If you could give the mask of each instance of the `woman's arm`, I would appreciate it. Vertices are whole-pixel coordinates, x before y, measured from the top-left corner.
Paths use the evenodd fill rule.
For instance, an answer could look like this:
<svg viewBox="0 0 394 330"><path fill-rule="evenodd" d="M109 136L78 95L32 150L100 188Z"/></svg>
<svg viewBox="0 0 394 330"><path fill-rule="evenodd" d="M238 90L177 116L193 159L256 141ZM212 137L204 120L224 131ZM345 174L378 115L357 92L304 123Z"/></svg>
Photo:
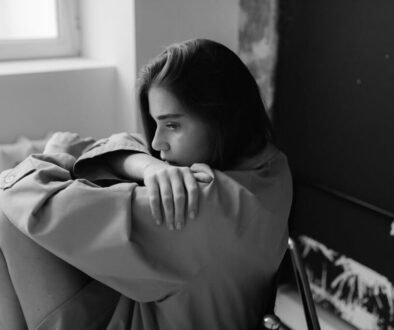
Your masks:
<svg viewBox="0 0 394 330"><path fill-rule="evenodd" d="M153 225L149 207L147 190L134 183L120 183L104 189L86 180L72 180L70 173L75 158L70 155L63 153L50 155L35 155L28 158L15 168L9 171L3 172L0 178L0 207L7 217L16 227L43 247L84 272L130 297L139 301L149 301L161 299L178 290L187 278L193 277L202 268L201 259L195 257L198 245L197 237L190 239L190 232L185 237L178 232L171 232Z"/></svg>
<svg viewBox="0 0 394 330"><path fill-rule="evenodd" d="M282 165L270 174L264 169L263 175L254 174L251 181L249 171L238 171L239 178L244 176L245 182L260 187L258 197L226 174L215 171L215 177L208 185L200 184L201 202L198 220L192 222L180 232L168 231L153 225L147 189L134 183L122 183L103 188L83 179L73 180L70 174L75 158L66 154L31 156L14 169L2 173L0 177L0 208L14 225L44 248L82 271L133 299L142 302L160 300L179 292L185 283L195 278L205 269L212 271L214 267L228 274L253 268L253 273L269 270L274 272L286 247L286 225L290 202L288 167ZM228 281L238 278L229 276Z"/></svg>
<svg viewBox="0 0 394 330"><path fill-rule="evenodd" d="M122 176L134 180L142 180L147 188L152 215L155 220L156 224L160 225L164 220L170 230L176 229L180 230L184 225L186 218L194 219L197 215L198 211L198 203L199 191L197 181L208 183L213 179L206 172L199 170L197 166L193 168L173 166L150 155L142 153L135 153L125 152L110 155L106 160L113 171Z"/></svg>
<svg viewBox="0 0 394 330"><path fill-rule="evenodd" d="M92 177L92 173L112 173L113 178L122 178L127 181L143 181L148 190L150 206L153 218L159 226L164 220L169 230L182 229L187 218L195 218L198 211L198 204L199 190L197 186L197 181L204 182L209 182L213 179L203 171L198 170L198 167L191 169L187 167L178 167L170 165L148 154L144 144L140 137L125 133L114 134L110 138L101 140L93 144L93 138L81 139L76 133L58 132L53 135L45 147L44 154L50 155L54 153L68 153L77 158L88 148L88 152L83 154L74 170L79 177L85 172L89 172L88 178Z"/></svg>
<svg viewBox="0 0 394 330"><path fill-rule="evenodd" d="M144 181L144 172L147 167L153 165L160 166L164 166L167 164L162 161L148 154L137 152L125 151L111 154L106 157L106 161L108 165L114 172L120 176L130 180L137 181Z"/></svg>

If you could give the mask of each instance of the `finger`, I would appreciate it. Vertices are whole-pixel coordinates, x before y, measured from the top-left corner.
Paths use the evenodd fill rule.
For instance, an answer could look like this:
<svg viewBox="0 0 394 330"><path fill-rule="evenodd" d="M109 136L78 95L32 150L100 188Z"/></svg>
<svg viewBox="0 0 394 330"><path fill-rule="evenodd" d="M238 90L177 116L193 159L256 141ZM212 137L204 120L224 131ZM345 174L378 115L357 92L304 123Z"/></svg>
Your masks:
<svg viewBox="0 0 394 330"><path fill-rule="evenodd" d="M73 145L77 146L81 149L82 149L91 144L94 142L94 139L90 138L85 138L83 139L79 139L72 141Z"/></svg>
<svg viewBox="0 0 394 330"><path fill-rule="evenodd" d="M81 142L86 143L90 143L96 141L91 137L87 137L82 139L81 138Z"/></svg>
<svg viewBox="0 0 394 330"><path fill-rule="evenodd" d="M76 141L80 140L80 137L78 133L68 132L64 132L63 135L65 139L69 139L71 143L71 141Z"/></svg>
<svg viewBox="0 0 394 330"><path fill-rule="evenodd" d="M177 169L173 176L170 179L172 188L174 205L174 211L175 227L178 231L184 226L185 218L185 206L186 200L185 187L183 181L183 176Z"/></svg>
<svg viewBox="0 0 394 330"><path fill-rule="evenodd" d="M184 182L187 195L187 211L190 219L194 219L197 216L198 212L198 207L199 191L198 186L196 180L193 175L188 168L183 172L184 176Z"/></svg>
<svg viewBox="0 0 394 330"><path fill-rule="evenodd" d="M194 163L190 168L192 172L204 172L213 176L213 174L212 170L209 165L208 165L204 163Z"/></svg>
<svg viewBox="0 0 394 330"><path fill-rule="evenodd" d="M160 188L161 203L163 208L163 212L166 224L167 224L168 229L173 230L174 230L174 215L173 194L171 184L169 179L165 173L162 173L162 174L158 176L159 190Z"/></svg>
<svg viewBox="0 0 394 330"><path fill-rule="evenodd" d="M199 182L205 183L209 183L211 182L213 178L208 174L203 172L194 172L193 175L195 179Z"/></svg>
<svg viewBox="0 0 394 330"><path fill-rule="evenodd" d="M91 137L86 137L88 138L81 139L81 141L80 142L83 147L82 149L84 150L88 147L93 143L96 141Z"/></svg>
<svg viewBox="0 0 394 330"><path fill-rule="evenodd" d="M163 218L161 208L161 200L159 187L157 182L153 179L149 180L146 180L148 181L144 183L147 189L150 207L152 216L156 224L159 225L163 222Z"/></svg>

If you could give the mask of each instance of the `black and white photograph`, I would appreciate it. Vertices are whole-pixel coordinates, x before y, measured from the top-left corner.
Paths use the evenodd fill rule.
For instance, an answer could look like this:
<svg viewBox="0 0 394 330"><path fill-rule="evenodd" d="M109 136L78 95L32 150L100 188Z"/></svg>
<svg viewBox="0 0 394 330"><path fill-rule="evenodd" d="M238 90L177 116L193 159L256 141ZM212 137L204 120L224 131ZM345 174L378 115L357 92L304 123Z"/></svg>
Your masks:
<svg viewBox="0 0 394 330"><path fill-rule="evenodd" d="M394 1L340 0L0 0L0 330L394 330Z"/></svg>

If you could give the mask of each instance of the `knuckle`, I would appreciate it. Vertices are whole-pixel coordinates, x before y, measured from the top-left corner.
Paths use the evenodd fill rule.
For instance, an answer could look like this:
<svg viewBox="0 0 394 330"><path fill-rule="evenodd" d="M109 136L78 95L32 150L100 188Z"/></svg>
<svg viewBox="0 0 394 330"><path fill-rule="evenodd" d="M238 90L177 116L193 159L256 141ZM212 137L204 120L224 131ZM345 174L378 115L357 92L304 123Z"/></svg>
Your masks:
<svg viewBox="0 0 394 330"><path fill-rule="evenodd" d="M146 180L149 180L150 182L157 181L157 177L158 178L156 173L152 173L152 174L147 175Z"/></svg>
<svg viewBox="0 0 394 330"><path fill-rule="evenodd" d="M173 192L175 196L180 196L185 195L185 189L183 185L184 184L179 184L181 185L177 185L173 188Z"/></svg>
<svg viewBox="0 0 394 330"><path fill-rule="evenodd" d="M165 178L165 177L167 174L167 169L163 169L163 168L157 170L152 174L158 178L161 177L161 178Z"/></svg>
<svg viewBox="0 0 394 330"><path fill-rule="evenodd" d="M179 168L182 172L183 173L190 173L191 171L189 167L186 167L184 166Z"/></svg>
<svg viewBox="0 0 394 330"><path fill-rule="evenodd" d="M179 193L181 194L176 194L174 199L179 202L180 201L185 201L186 199L186 195L183 193Z"/></svg>
<svg viewBox="0 0 394 330"><path fill-rule="evenodd" d="M147 185L154 182L155 180L155 175L151 174L146 174L144 177L144 181L146 185ZM149 187L148 188L149 190Z"/></svg>
<svg viewBox="0 0 394 330"><path fill-rule="evenodd" d="M197 185L192 185L189 187L188 188L189 193L194 194L198 191Z"/></svg>
<svg viewBox="0 0 394 330"><path fill-rule="evenodd" d="M152 181L159 182L161 177L160 172L148 172L146 175L146 179L148 179Z"/></svg>
<svg viewBox="0 0 394 330"><path fill-rule="evenodd" d="M167 195L163 195L165 196L162 196L163 203L167 205L172 204L172 200L173 200L172 196Z"/></svg>
<svg viewBox="0 0 394 330"><path fill-rule="evenodd" d="M151 204L157 204L159 202L159 198L157 196L153 195L151 196L149 196L149 200Z"/></svg>
<svg viewBox="0 0 394 330"><path fill-rule="evenodd" d="M172 167L174 166L170 167L167 169L167 171L170 175L174 175L178 174L178 168L176 167Z"/></svg>

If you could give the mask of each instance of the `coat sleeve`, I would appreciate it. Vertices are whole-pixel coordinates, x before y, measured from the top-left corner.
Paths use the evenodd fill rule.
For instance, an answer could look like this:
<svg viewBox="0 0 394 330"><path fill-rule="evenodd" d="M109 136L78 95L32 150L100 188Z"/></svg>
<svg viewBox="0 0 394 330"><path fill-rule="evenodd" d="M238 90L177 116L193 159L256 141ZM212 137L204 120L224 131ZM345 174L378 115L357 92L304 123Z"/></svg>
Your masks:
<svg viewBox="0 0 394 330"><path fill-rule="evenodd" d="M179 292L202 273L216 268L220 273L232 274L227 280L236 280L242 276L242 283L246 283L260 273L271 274L275 272L285 250L287 235L287 220L290 204L286 177L279 173L276 178L269 175L259 185L265 192L260 198L223 172L213 171L211 183L200 186L200 204L198 218L189 221L181 231L170 231L164 226L156 226L151 216L146 188L140 187L135 183L120 183L104 188L84 179L73 180L70 173L75 159L66 153L52 156L32 155L15 168L0 174L0 209L16 227L44 248L96 279L104 283L132 299L141 302L158 301Z"/></svg>
<svg viewBox="0 0 394 330"><path fill-rule="evenodd" d="M100 139L90 146L77 160L73 168L73 172L76 177L88 179L90 181L105 184L108 182L125 182L126 180L114 174L112 170L109 169L107 161L110 161L111 156L118 152L143 153L150 154L144 139L141 135L129 133L118 133L112 135L108 138Z"/></svg>
<svg viewBox="0 0 394 330"><path fill-rule="evenodd" d="M192 243L178 231L170 231L164 226L157 226L151 216L146 189L134 183L121 183L104 188L84 179L73 180L69 171L75 159L66 153L52 156L32 155L12 170L4 171L0 176L0 208L10 221L21 231L49 251L96 279L110 286L134 300L143 302L161 299L172 294L181 288L186 279L194 277L202 267L202 259L193 258L193 250L197 245L196 239Z"/></svg>

